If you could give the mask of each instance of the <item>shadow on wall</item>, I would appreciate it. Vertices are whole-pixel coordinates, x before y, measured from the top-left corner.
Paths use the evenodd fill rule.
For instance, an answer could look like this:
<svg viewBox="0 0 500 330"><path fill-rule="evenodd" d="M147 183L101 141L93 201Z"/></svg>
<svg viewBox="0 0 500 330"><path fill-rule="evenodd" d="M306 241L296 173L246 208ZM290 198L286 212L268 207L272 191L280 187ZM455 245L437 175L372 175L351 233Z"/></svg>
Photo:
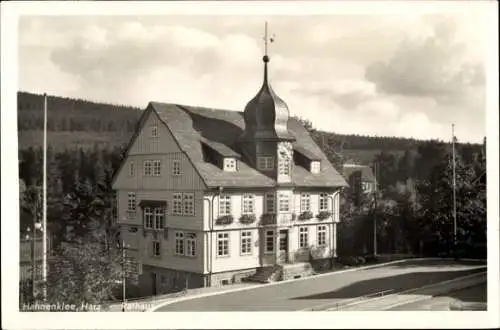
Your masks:
<svg viewBox="0 0 500 330"><path fill-rule="evenodd" d="M481 270L464 270L460 271L448 271L426 272L418 272L371 279L358 282L330 291L311 295L294 297L293 300L336 299L344 299L355 298L366 295L373 294L386 290L393 290L397 292L447 280L453 278L467 275L473 272L478 272Z"/></svg>

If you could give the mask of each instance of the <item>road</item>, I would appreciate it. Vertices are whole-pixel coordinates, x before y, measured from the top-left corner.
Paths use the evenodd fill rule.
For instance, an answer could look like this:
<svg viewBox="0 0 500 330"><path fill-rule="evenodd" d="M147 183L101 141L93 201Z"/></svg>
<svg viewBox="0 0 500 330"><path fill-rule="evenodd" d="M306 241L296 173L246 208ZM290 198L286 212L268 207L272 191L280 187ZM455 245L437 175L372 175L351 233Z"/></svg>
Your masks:
<svg viewBox="0 0 500 330"><path fill-rule="evenodd" d="M445 311L449 310L450 304L456 299L457 299L466 303L487 303L487 294L486 283L451 292L445 295L436 296L425 300L407 304L398 306L388 310L392 311Z"/></svg>
<svg viewBox="0 0 500 330"><path fill-rule="evenodd" d="M327 275L315 276L300 280L281 282L243 291L233 292L181 301L160 307L155 311L276 311L321 310L322 306L333 305L350 301L358 297L383 291L397 292L484 271L485 265L480 266L476 263L458 263L451 261L436 260L430 261L419 261L415 260L389 266L341 273L332 273Z"/></svg>

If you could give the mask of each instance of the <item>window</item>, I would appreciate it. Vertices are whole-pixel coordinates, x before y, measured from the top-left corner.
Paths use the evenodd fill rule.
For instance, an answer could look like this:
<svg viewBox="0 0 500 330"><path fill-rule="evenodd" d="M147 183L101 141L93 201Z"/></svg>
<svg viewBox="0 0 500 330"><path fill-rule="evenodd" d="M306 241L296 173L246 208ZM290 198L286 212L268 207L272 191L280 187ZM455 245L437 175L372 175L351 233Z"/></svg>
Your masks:
<svg viewBox="0 0 500 330"><path fill-rule="evenodd" d="M158 207L156 208L154 208L154 221L155 229L163 229L164 225L164 211L162 208Z"/></svg>
<svg viewBox="0 0 500 330"><path fill-rule="evenodd" d="M172 212L173 215L179 215L192 216L195 214L194 209L194 193L173 193Z"/></svg>
<svg viewBox="0 0 500 330"><path fill-rule="evenodd" d="M306 193L302 193L301 196L300 208L301 212L311 211L311 207L310 194Z"/></svg>
<svg viewBox="0 0 500 330"><path fill-rule="evenodd" d="M224 170L227 171L236 171L236 159L234 158L224 158Z"/></svg>
<svg viewBox="0 0 500 330"><path fill-rule="evenodd" d="M245 214L249 214L254 213L254 196L251 194L244 194L243 197L243 208L242 213Z"/></svg>
<svg viewBox="0 0 500 330"><path fill-rule="evenodd" d="M132 160L129 165L129 176L135 176L135 164Z"/></svg>
<svg viewBox="0 0 500 330"><path fill-rule="evenodd" d="M153 255L156 256L160 256L161 254L161 246L159 241L153 241Z"/></svg>
<svg viewBox="0 0 500 330"><path fill-rule="evenodd" d="M319 199L319 211L328 211L328 194L324 193L321 193Z"/></svg>
<svg viewBox="0 0 500 330"><path fill-rule="evenodd" d="M257 160L257 166L259 170L272 170L274 167L274 157L270 156L259 156Z"/></svg>
<svg viewBox="0 0 500 330"><path fill-rule="evenodd" d="M268 230L270 231L266 231L265 240L265 252L266 254L273 253L274 251L274 231L272 230Z"/></svg>
<svg viewBox="0 0 500 330"><path fill-rule="evenodd" d="M174 193L173 197L172 210L173 215L182 215L182 194L180 193Z"/></svg>
<svg viewBox="0 0 500 330"><path fill-rule="evenodd" d="M136 194L133 192L129 192L128 195L128 212L131 213L135 213L136 211Z"/></svg>
<svg viewBox="0 0 500 330"><path fill-rule="evenodd" d="M311 164L311 173L318 174L316 173L320 173L320 162L318 161L312 161Z"/></svg>
<svg viewBox="0 0 500 330"><path fill-rule="evenodd" d="M279 167L279 174L282 175L290 175L290 159L288 158L284 158L280 160Z"/></svg>
<svg viewBox="0 0 500 330"><path fill-rule="evenodd" d="M144 176L151 176L152 174L152 164L151 160L145 160L144 163Z"/></svg>
<svg viewBox="0 0 500 330"><path fill-rule="evenodd" d="M151 137L158 137L158 129L157 122L156 122L151 125Z"/></svg>
<svg viewBox="0 0 500 330"><path fill-rule="evenodd" d="M192 216L194 215L194 195L191 193L184 193L183 196L183 207L184 205L183 215Z"/></svg>
<svg viewBox="0 0 500 330"><path fill-rule="evenodd" d="M176 176L181 175L181 164L180 160L173 160L172 169L173 175Z"/></svg>
<svg viewBox="0 0 500 330"><path fill-rule="evenodd" d="M152 175L155 176L160 176L161 174L161 161L159 160L153 160L153 171Z"/></svg>
<svg viewBox="0 0 500 330"><path fill-rule="evenodd" d="M319 227L318 225L317 238L317 245L320 247L326 246L326 226L324 225L320 225Z"/></svg>
<svg viewBox="0 0 500 330"><path fill-rule="evenodd" d="M275 207L275 194L273 193L266 193L266 209L267 213L274 213L276 212Z"/></svg>
<svg viewBox="0 0 500 330"><path fill-rule="evenodd" d="M290 195L285 193L279 193L279 211L282 212L289 212L290 210Z"/></svg>
<svg viewBox="0 0 500 330"><path fill-rule="evenodd" d="M144 224L145 228L153 228L153 212L151 208L149 207L145 207L144 210Z"/></svg>
<svg viewBox="0 0 500 330"><path fill-rule="evenodd" d="M186 248L187 248L186 252L186 256L195 257L196 255L196 234L194 233L187 233L186 236Z"/></svg>
<svg viewBox="0 0 500 330"><path fill-rule="evenodd" d="M224 215L230 215L231 213L231 196L227 195L222 195L220 196L219 205L219 215L223 216Z"/></svg>
<svg viewBox="0 0 500 330"><path fill-rule="evenodd" d="M227 233L218 233L217 236L217 256L221 257L225 256L229 256L229 234Z"/></svg>
<svg viewBox="0 0 500 330"><path fill-rule="evenodd" d="M241 255L250 255L252 252L252 232L250 231L242 231L240 237Z"/></svg>
<svg viewBox="0 0 500 330"><path fill-rule="evenodd" d="M299 248L307 248L308 244L308 227L300 227L299 230Z"/></svg>
<svg viewBox="0 0 500 330"><path fill-rule="evenodd" d="M178 255L184 255L184 233L182 232L176 232L175 235L175 254Z"/></svg>

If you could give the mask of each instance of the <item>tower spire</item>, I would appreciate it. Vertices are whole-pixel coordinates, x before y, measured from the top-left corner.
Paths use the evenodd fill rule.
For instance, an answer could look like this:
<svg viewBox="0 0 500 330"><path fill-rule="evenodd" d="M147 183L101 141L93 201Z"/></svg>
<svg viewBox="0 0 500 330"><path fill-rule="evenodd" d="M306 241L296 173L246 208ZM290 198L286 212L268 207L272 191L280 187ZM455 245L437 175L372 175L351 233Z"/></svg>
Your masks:
<svg viewBox="0 0 500 330"><path fill-rule="evenodd" d="M263 57L264 67L264 84L268 85L267 84L268 80L268 75L267 64L270 60L269 56L268 55L268 44L274 42L274 38L275 38L274 34L270 36L268 36L268 24L266 20L265 25L265 33L263 38L264 42L265 53Z"/></svg>

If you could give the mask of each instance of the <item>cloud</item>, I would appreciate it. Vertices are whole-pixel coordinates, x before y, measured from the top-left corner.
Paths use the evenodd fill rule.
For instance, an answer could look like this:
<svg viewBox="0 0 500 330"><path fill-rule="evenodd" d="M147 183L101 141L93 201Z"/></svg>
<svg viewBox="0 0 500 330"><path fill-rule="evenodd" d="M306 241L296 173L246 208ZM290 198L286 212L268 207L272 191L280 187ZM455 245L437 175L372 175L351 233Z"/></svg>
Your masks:
<svg viewBox="0 0 500 330"><path fill-rule="evenodd" d="M276 33L276 41L270 48L269 75L273 88L289 105L291 113L309 119L318 128L343 133L409 136L426 132L428 138L440 136L442 127L447 127L452 119L459 127L467 127L465 135L479 141L484 134L484 71L472 36L478 35L477 25L457 18L457 26L446 24L439 26L441 20L415 16L372 16L327 15L323 16L269 16L271 34ZM21 19L19 34L20 90L45 91L58 95L144 107L151 100L241 110L261 87L263 70L262 16L220 17L215 22L213 16L83 17L34 17ZM410 127L412 121L421 123L425 129Z"/></svg>
<svg viewBox="0 0 500 330"><path fill-rule="evenodd" d="M391 58L386 61L375 62L366 68L366 78L376 84L379 91L391 94L422 97L432 97L441 102L452 102L470 92L470 88L477 86L484 86L484 69L480 62L472 62L464 56L465 45L455 40L455 26L453 20L442 20L434 24L433 34L422 39L403 40Z"/></svg>

